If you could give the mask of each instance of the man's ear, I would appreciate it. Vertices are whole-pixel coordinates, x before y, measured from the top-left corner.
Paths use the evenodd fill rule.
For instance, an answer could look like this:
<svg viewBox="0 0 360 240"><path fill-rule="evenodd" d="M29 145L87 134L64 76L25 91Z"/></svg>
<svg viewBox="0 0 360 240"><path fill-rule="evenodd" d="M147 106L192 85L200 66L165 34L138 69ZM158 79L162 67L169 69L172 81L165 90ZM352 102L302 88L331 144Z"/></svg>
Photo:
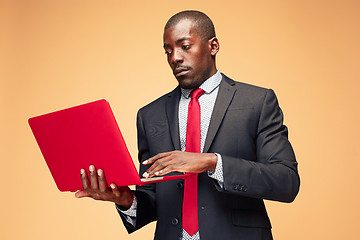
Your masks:
<svg viewBox="0 0 360 240"><path fill-rule="evenodd" d="M218 40L216 37L214 37L212 38L207 42L210 44L208 44L210 52L211 55L214 56L216 55L219 50L219 46L220 48Z"/></svg>

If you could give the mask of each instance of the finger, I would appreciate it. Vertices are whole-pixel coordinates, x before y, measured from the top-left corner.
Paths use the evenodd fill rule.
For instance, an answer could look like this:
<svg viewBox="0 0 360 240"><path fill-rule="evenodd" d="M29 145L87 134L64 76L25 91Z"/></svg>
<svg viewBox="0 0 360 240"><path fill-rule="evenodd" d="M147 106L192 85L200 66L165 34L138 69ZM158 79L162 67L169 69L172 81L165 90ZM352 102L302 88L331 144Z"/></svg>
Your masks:
<svg viewBox="0 0 360 240"><path fill-rule="evenodd" d="M159 176L165 175L172 172L188 172L192 162L190 158L188 153L178 151L174 151L173 154L168 155L168 156L158 160L147 170L148 176L148 177ZM187 159L186 161L184 160Z"/></svg>
<svg viewBox="0 0 360 240"><path fill-rule="evenodd" d="M154 172L154 175L157 176L162 176L172 172L174 172L174 170L172 170L169 168L164 168L164 169L157 171Z"/></svg>
<svg viewBox="0 0 360 240"><path fill-rule="evenodd" d="M153 163L146 172L143 173L143 177L147 178L155 176L155 173L156 171L159 176L160 174L160 172L159 172L162 168L166 166L164 163L165 163L171 159L172 159L171 154L173 152L164 152L166 153L162 153L158 154L152 158L149 159L149 161Z"/></svg>
<svg viewBox="0 0 360 240"><path fill-rule="evenodd" d="M160 153L144 161L143 162L144 165L148 165L153 163L159 160L160 159L165 157L169 155L172 152L167 152L163 153Z"/></svg>
<svg viewBox="0 0 360 240"><path fill-rule="evenodd" d="M98 188L98 180L95 167L94 165L90 165L89 170L90 179L91 187L93 190L97 190Z"/></svg>
<svg viewBox="0 0 360 240"><path fill-rule="evenodd" d="M147 165L152 164L155 160L156 162L156 160L158 156L157 155L153 157L146 160L142 162L142 164Z"/></svg>
<svg viewBox="0 0 360 240"><path fill-rule="evenodd" d="M91 196L87 191L83 190L80 190L76 192L75 195L76 198L90 197Z"/></svg>
<svg viewBox="0 0 360 240"><path fill-rule="evenodd" d="M157 168L153 170L153 175L156 176L160 176L165 175L172 172L176 172L177 170L176 166L173 166L173 164L169 163L169 165L162 167L164 168L159 169Z"/></svg>
<svg viewBox="0 0 360 240"><path fill-rule="evenodd" d="M100 192L105 192L108 188L107 183L105 177L104 171L101 169L99 169L97 170L99 182L99 188Z"/></svg>
<svg viewBox="0 0 360 240"><path fill-rule="evenodd" d="M160 162L156 162L148 168L143 174L142 176L146 178L148 178L154 176L154 170L159 163Z"/></svg>
<svg viewBox="0 0 360 240"><path fill-rule="evenodd" d="M120 192L117 186L115 185L117 184L112 183L111 185L110 183L110 188L111 188L114 195L118 198L120 197Z"/></svg>
<svg viewBox="0 0 360 240"><path fill-rule="evenodd" d="M163 171L163 170L168 168L172 166L174 164L171 157L166 157L162 159L155 162L155 163L145 172L149 174L148 177L159 176L164 174Z"/></svg>
<svg viewBox="0 0 360 240"><path fill-rule="evenodd" d="M85 170L83 169L81 169L80 174L81 179L82 183L83 189L86 190L88 189L89 183L87 175Z"/></svg>

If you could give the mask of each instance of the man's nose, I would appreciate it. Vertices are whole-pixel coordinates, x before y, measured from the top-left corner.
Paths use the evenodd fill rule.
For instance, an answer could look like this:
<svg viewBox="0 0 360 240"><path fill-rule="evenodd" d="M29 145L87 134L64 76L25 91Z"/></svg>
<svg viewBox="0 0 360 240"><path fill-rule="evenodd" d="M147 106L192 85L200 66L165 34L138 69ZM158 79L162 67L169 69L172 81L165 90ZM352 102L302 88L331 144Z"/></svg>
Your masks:
<svg viewBox="0 0 360 240"><path fill-rule="evenodd" d="M176 64L180 62L183 62L183 58L180 52L175 50L174 49L172 56L171 62L172 64Z"/></svg>

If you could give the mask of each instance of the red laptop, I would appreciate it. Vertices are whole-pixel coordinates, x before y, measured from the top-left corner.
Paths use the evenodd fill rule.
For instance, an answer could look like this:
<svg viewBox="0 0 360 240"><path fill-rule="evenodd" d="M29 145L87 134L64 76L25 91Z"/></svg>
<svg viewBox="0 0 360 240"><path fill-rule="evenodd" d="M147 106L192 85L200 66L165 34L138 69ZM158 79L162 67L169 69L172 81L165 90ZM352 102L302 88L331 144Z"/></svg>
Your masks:
<svg viewBox="0 0 360 240"><path fill-rule="evenodd" d="M80 177L80 168L88 169L91 164L104 170L108 185L113 182L119 186L136 185L143 185L148 183L178 179L183 179L192 174L179 173L178 175L170 176L156 177L148 179L140 179L138 172L130 155L109 104L106 100L101 100L89 103L42 115L35 117L29 119L29 124L59 190L62 191L76 191L82 189Z"/></svg>

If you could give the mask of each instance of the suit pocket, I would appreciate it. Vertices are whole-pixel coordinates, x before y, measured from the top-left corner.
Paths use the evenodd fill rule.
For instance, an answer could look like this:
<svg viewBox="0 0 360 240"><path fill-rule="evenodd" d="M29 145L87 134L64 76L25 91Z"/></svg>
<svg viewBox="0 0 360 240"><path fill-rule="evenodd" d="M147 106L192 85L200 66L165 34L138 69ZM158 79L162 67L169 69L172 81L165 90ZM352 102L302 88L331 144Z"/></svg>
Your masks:
<svg viewBox="0 0 360 240"><path fill-rule="evenodd" d="M233 209L232 212L232 221L235 226L244 227L266 228L271 228L271 224L266 212L260 211L249 210L241 209Z"/></svg>

